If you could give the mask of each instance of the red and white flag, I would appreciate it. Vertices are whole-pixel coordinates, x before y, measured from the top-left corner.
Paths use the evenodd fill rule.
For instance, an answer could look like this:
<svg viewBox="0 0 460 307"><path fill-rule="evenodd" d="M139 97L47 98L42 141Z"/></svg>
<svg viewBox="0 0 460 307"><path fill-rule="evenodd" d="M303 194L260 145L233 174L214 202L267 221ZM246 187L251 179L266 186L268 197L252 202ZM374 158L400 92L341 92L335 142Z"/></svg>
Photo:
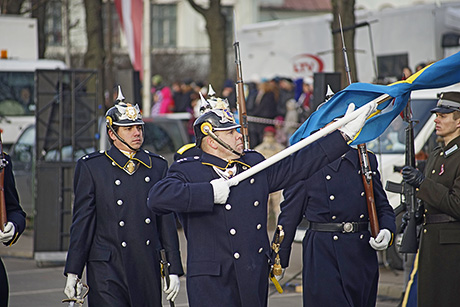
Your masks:
<svg viewBox="0 0 460 307"><path fill-rule="evenodd" d="M143 4L143 0L114 0L117 12L128 43L129 54L134 70L139 72L141 81L143 78L142 51L142 40Z"/></svg>

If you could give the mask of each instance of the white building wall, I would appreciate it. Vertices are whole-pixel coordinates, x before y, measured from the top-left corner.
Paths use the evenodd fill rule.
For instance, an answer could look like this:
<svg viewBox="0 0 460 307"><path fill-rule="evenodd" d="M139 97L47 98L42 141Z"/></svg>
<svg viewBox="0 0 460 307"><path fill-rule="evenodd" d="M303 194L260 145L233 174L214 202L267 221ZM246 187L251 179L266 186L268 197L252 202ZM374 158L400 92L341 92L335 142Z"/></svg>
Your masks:
<svg viewBox="0 0 460 307"><path fill-rule="evenodd" d="M382 10L386 8L391 8L408 7L416 5L425 4L434 4L441 5L442 3L453 2L458 2L458 0L356 0L355 5L355 9L376 10Z"/></svg>

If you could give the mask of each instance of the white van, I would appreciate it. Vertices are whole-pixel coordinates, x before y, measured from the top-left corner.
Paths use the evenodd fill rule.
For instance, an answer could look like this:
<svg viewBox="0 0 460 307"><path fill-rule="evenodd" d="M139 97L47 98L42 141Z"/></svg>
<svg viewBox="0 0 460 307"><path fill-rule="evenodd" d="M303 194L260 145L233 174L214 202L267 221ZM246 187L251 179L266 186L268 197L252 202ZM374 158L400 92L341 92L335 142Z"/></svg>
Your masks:
<svg viewBox="0 0 460 307"><path fill-rule="evenodd" d="M43 59L35 60L0 59L0 130L2 133L2 140L5 146L12 145L23 131L30 125L35 123L34 79L35 75L35 71L40 69L45 70L66 69L67 67L64 62L56 60L47 60Z"/></svg>

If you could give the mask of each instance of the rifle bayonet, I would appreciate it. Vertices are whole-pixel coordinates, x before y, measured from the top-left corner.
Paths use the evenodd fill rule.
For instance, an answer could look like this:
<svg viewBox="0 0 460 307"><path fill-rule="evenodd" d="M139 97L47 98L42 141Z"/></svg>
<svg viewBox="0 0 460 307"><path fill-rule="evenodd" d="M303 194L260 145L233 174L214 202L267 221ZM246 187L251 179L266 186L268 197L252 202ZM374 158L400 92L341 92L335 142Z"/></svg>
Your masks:
<svg viewBox="0 0 460 307"><path fill-rule="evenodd" d="M235 60L237 77L236 80L236 90L237 106L242 135L243 135L243 143L245 149L249 149L248 119L247 118L246 106L244 90L244 85L242 75L241 61L239 43L237 39L236 19L235 10L233 15L234 29L234 38L235 40L233 45L235 50Z"/></svg>

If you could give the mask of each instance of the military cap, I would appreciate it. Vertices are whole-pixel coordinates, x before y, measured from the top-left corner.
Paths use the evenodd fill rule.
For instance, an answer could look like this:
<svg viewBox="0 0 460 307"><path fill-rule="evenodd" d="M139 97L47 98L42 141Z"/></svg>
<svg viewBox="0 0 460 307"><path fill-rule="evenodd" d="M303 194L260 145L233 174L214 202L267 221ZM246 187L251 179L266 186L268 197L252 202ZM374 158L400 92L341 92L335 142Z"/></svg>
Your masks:
<svg viewBox="0 0 460 307"><path fill-rule="evenodd" d="M460 111L460 92L443 92L437 95L439 99L437 103L436 107L431 110L432 113L451 113L455 111Z"/></svg>

